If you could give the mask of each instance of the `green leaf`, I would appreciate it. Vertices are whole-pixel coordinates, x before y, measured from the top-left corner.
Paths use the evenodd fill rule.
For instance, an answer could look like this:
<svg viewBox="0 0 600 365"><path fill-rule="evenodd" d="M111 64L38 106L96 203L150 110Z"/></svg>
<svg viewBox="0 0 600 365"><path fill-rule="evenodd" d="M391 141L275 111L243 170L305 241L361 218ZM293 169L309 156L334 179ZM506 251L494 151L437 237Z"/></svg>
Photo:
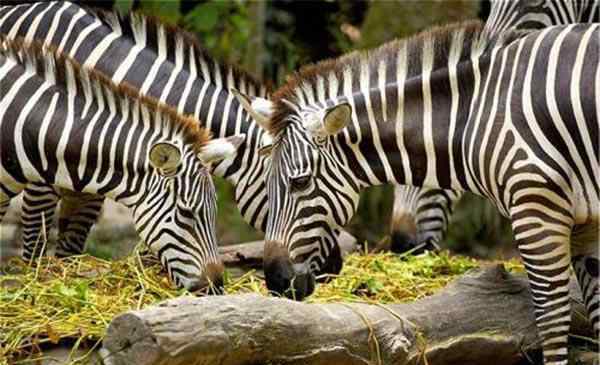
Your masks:
<svg viewBox="0 0 600 365"><path fill-rule="evenodd" d="M218 22L221 7L218 2L208 2L197 6L189 13L185 17L185 23L192 28L197 31L202 32L207 32L215 28Z"/></svg>
<svg viewBox="0 0 600 365"><path fill-rule="evenodd" d="M130 11L132 7L133 3L133 0L116 0L114 4L114 9L121 13L126 13Z"/></svg>
<svg viewBox="0 0 600 365"><path fill-rule="evenodd" d="M161 0L147 0L140 2L140 10L146 14L150 15L155 16L168 23L173 24L177 24L181 18L179 0L171 0L167 1Z"/></svg>

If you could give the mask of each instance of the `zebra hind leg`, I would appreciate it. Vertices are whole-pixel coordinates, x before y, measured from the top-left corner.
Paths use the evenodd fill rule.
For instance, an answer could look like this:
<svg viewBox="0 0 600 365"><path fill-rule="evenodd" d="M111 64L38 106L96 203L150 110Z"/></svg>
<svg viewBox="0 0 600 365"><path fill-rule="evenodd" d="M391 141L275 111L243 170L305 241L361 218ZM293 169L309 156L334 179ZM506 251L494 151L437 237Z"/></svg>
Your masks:
<svg viewBox="0 0 600 365"><path fill-rule="evenodd" d="M50 231L53 226L55 210L58 203L59 198L54 188L49 185L37 183L30 183L23 192L23 200L21 213L23 248L22 256L24 260L29 261L33 260L45 254L48 247L48 239Z"/></svg>
<svg viewBox="0 0 600 365"><path fill-rule="evenodd" d="M596 336L600 336L600 289L599 285L600 265L600 242L599 238L600 230L599 224L584 226L576 226L573 235L573 256L572 260L573 268L577 277L578 283L582 293L587 311L588 317L593 326Z"/></svg>
<svg viewBox="0 0 600 365"><path fill-rule="evenodd" d="M56 252L56 257L66 257L83 253L85 246L85 242L92 227L97 221L102 211L104 201L104 197L89 194L79 193L66 193L62 195L61 207L59 213L59 234Z"/></svg>
<svg viewBox="0 0 600 365"><path fill-rule="evenodd" d="M572 226L572 217L561 215L565 211L557 212L550 208L539 207L540 196L529 198L524 197L520 199L522 205L514 207L511 211L512 227L517 245L528 275L535 311L538 333L541 338L545 365L566 365L568 361L568 350L567 343L571 319L571 306L569 292L570 268L570 248L569 244Z"/></svg>
<svg viewBox="0 0 600 365"><path fill-rule="evenodd" d="M599 261L597 257L581 255L573 258L573 265L584 300L590 322L592 323L596 336L598 337L600 333L599 323L600 315L600 301L599 276Z"/></svg>

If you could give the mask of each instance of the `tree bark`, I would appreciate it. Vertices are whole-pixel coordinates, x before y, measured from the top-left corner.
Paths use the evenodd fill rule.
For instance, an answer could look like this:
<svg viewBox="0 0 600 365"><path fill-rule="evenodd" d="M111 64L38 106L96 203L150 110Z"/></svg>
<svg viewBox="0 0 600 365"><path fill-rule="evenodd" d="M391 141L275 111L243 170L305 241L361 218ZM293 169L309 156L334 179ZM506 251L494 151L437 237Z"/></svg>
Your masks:
<svg viewBox="0 0 600 365"><path fill-rule="evenodd" d="M103 343L103 356L106 364L172 365L179 364L214 364L227 365L270 364L341 365L392 364L515 364L523 359L523 351L539 348L531 299L526 278L507 273L501 265L471 271L435 295L411 303L386 305L352 304L310 304L252 294L196 298L178 298L144 310L127 312L113 319ZM582 315L584 309L575 298L572 333L591 337L591 328Z"/></svg>

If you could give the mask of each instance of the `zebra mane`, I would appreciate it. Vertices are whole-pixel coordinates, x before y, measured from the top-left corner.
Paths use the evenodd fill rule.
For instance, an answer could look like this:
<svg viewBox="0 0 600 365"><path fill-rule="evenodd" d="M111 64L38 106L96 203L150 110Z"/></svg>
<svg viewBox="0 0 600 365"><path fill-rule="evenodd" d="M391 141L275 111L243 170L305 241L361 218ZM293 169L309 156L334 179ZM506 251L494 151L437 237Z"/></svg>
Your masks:
<svg viewBox="0 0 600 365"><path fill-rule="evenodd" d="M392 64L394 71L400 55L406 60L406 81L413 77L417 77L422 73L421 60L422 50L426 42L433 41L433 65L447 65L452 48L460 47L459 58L457 62L471 57L472 51L481 51L488 45L482 33L483 24L478 21L468 21L433 28L404 39L397 39L386 43L372 50L354 51L337 58L324 60L317 63L305 66L287 78L286 82L272 95L272 99L275 104L275 111L269 123L268 130L272 135L276 135L288 125L289 121L287 117L293 110L294 105L301 108L307 105L305 101L307 92L313 95L317 102L322 103L329 99L342 95L343 74L349 71L352 75L352 92L360 91L360 80L362 68L366 65L371 80L373 80L382 64L388 69ZM337 82L336 93L332 95L329 90L329 86L332 79ZM319 87L324 95L324 100L319 99ZM377 80L370 83L375 85Z"/></svg>
<svg viewBox="0 0 600 365"><path fill-rule="evenodd" d="M189 65L190 51L194 53L197 72L202 78L206 76L201 70L206 67L209 79L204 80L227 90L234 89L239 90L250 96L266 97L271 91L270 85L262 83L249 73L234 65L216 60L203 48L195 35L175 25L163 22L159 18L139 12L134 12L122 14L117 12L82 6L115 31L119 32L135 40L142 34L151 35L152 40L146 43L146 47L159 54L159 36L165 43L166 59L175 64ZM183 47L183 52L179 53L177 48L180 43Z"/></svg>
<svg viewBox="0 0 600 365"><path fill-rule="evenodd" d="M119 101L125 100L130 105L136 105L147 110L153 115L159 115L176 130L180 131L184 138L184 143L190 144L197 153L211 138L210 131L202 126L200 122L192 116L179 114L174 108L161 102L154 98L141 94L138 89L125 82L116 84L102 72L86 67L54 48L35 41L26 41L20 37L13 40L0 36L0 54L5 56L30 69L51 83L59 85L67 90L74 85L79 89L99 87L103 95L113 99L117 108L121 107Z"/></svg>

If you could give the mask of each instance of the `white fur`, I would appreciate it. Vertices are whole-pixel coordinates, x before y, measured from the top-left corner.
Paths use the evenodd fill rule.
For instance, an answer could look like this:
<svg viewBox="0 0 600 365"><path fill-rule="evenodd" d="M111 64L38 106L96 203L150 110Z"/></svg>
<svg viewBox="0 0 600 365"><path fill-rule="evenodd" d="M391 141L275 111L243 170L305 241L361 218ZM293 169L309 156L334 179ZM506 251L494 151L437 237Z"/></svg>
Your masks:
<svg viewBox="0 0 600 365"><path fill-rule="evenodd" d="M212 140L203 146L198 156L204 164L208 164L220 161L235 156L238 148L246 138L244 134L234 136L225 138L220 138Z"/></svg>
<svg viewBox="0 0 600 365"><path fill-rule="evenodd" d="M245 95L234 89L230 89L231 92L242 106L251 116L257 123L260 127L264 129L268 129L269 124L271 116L272 116L274 107L272 102L266 99L258 97L249 97Z"/></svg>

